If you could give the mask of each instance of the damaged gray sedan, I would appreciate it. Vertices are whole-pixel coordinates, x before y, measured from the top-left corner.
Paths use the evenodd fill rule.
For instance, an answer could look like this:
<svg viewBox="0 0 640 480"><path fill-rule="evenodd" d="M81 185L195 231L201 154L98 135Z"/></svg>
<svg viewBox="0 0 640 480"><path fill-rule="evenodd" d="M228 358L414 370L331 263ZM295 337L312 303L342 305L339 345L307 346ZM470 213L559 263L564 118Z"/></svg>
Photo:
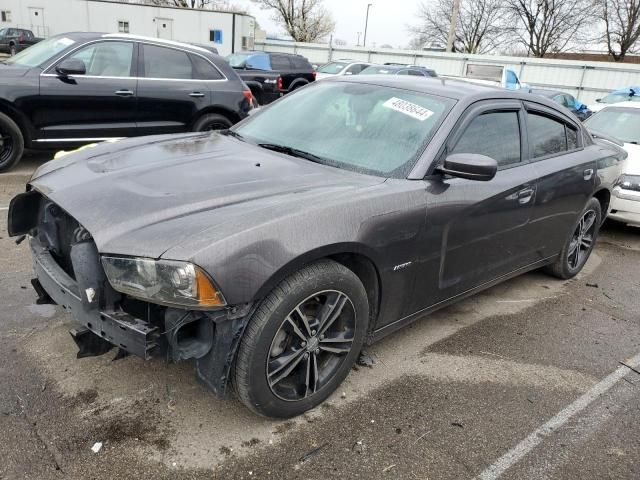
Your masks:
<svg viewBox="0 0 640 480"><path fill-rule="evenodd" d="M222 396L232 384L240 400L255 413L276 417L293 417L319 404L346 378L364 343L371 343L430 312L527 271L542 267L559 278L570 278L580 272L594 246L625 153L612 143L592 138L570 112L542 97L445 80L373 76L323 81L284 98L227 131L131 139L98 145L54 160L37 169L24 192L12 200L9 212L9 235L26 237L32 251L38 301L60 304L80 323L72 332L81 356L104 354L116 346L121 354L194 361L198 378L211 390Z"/></svg>

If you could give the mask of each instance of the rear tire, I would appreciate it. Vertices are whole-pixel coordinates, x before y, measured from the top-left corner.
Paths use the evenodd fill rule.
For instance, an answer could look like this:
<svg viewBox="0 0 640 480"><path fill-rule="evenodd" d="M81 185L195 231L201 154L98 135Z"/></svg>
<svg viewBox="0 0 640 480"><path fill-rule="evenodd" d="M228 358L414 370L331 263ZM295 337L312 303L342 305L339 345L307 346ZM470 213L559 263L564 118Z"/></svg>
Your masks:
<svg viewBox="0 0 640 480"><path fill-rule="evenodd" d="M323 402L347 376L361 350L367 329L369 310L365 288L355 273L342 265L330 260L324 260L305 267L281 282L262 302L250 320L242 339L232 373L233 386L240 401L255 413L269 417L288 418L301 414Z"/></svg>
<svg viewBox="0 0 640 480"><path fill-rule="evenodd" d="M233 126L233 122L230 121L226 116L219 114L205 114L196 121L193 126L192 130L195 132L213 131L220 130L225 130Z"/></svg>
<svg viewBox="0 0 640 480"><path fill-rule="evenodd" d="M0 113L0 172L4 172L9 170L15 166L21 159L24 151L24 138L18 126L11 118L4 114Z"/></svg>
<svg viewBox="0 0 640 480"><path fill-rule="evenodd" d="M572 278L580 272L587 261L595 245L602 220L602 212L600 203L597 199L592 198L587 205L581 214L563 248L555 262L544 269L546 273L561 279L568 279Z"/></svg>

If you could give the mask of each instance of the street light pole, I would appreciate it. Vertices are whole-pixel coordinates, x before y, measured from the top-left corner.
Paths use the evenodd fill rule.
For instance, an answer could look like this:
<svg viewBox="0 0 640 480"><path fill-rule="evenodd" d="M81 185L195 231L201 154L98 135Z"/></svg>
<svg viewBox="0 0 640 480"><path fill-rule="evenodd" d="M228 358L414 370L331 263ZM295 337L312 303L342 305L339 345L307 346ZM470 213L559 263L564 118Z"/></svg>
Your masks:
<svg viewBox="0 0 640 480"><path fill-rule="evenodd" d="M360 44L360 37L362 34L362 32L357 32L357 45L359 48Z"/></svg>
<svg viewBox="0 0 640 480"><path fill-rule="evenodd" d="M364 37L363 42L363 46L366 47L367 32L369 15L369 10L372 5L370 2L367 6L366 20L365 24Z"/></svg>

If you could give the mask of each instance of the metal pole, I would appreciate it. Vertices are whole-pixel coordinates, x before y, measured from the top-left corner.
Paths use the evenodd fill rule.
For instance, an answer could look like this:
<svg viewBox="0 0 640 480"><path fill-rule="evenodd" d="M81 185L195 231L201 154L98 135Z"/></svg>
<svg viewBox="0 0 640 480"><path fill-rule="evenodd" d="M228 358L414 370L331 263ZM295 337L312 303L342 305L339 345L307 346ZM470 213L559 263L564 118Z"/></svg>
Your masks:
<svg viewBox="0 0 640 480"><path fill-rule="evenodd" d="M360 37L362 34L362 32L357 32L357 45L359 48L360 44Z"/></svg>
<svg viewBox="0 0 640 480"><path fill-rule="evenodd" d="M454 0L452 13L451 22L448 34L447 43L447 52L452 52L455 38L455 34L460 7L460 0Z"/></svg>
<svg viewBox="0 0 640 480"><path fill-rule="evenodd" d="M372 5L371 3L367 5L367 9L365 26L363 44L363 46L366 47L367 32L368 26L369 10ZM456 0L458 1L460 0Z"/></svg>

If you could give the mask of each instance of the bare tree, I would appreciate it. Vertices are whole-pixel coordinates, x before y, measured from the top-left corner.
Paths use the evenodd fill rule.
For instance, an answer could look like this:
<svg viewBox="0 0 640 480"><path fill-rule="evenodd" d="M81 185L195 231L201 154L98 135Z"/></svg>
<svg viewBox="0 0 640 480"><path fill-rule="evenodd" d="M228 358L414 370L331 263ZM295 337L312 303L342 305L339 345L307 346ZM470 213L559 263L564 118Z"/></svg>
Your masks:
<svg viewBox="0 0 640 480"><path fill-rule="evenodd" d="M604 36L608 51L615 61L624 61L626 54L634 51L640 35L640 0L600 0L601 17L604 22L605 31Z"/></svg>
<svg viewBox="0 0 640 480"><path fill-rule="evenodd" d="M578 46L594 39L588 38L590 27L595 19L594 10L595 0L504 0L505 8L510 17L510 23L518 39L527 49L528 53L537 57L544 57L546 54L563 51L570 47Z"/></svg>
<svg viewBox="0 0 640 480"><path fill-rule="evenodd" d="M274 13L274 20L292 37L294 41L303 42L312 42L324 39L334 31L335 27L335 23L331 14L322 4L322 0L251 0L263 9L272 10Z"/></svg>
<svg viewBox="0 0 640 480"><path fill-rule="evenodd" d="M460 13L457 20L453 45L453 52L480 53L485 53L496 49L504 38L507 31L504 24L505 12L502 7L504 0L460 0ZM453 10L453 0L435 0L435 2L420 2L417 15L420 20L418 25L410 26L409 30L413 37L410 46L414 48L421 48L427 43L447 44L449 29L451 23Z"/></svg>

